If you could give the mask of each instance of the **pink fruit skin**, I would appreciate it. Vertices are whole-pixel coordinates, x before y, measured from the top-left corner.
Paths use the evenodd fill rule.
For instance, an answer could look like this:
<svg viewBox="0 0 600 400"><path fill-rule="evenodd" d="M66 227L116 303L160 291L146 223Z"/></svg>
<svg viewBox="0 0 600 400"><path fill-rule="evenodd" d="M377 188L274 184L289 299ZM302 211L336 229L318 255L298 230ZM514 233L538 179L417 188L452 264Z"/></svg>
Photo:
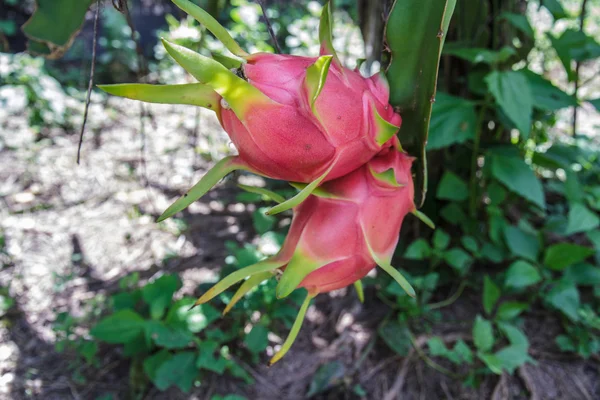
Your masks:
<svg viewBox="0 0 600 400"><path fill-rule="evenodd" d="M381 258L390 260L398 241L401 224L406 214L414 210L414 189L410 170L413 158L391 147L383 150L366 165L343 177L325 183L320 188L336 198L326 198L312 195L295 209L294 219L282 250L281 256L289 255L295 251L299 251L309 260L332 260L330 262L307 275L299 286L318 293L326 292L347 286L362 278L377 265L369 251L369 247ZM397 182L404 186L395 187L374 177L371 171L378 173L383 172L393 167Z"/></svg>
<svg viewBox="0 0 600 400"><path fill-rule="evenodd" d="M223 107L220 118L223 127L239 151L241 159L258 172L271 178L302 182L311 182L323 174L335 160L335 165L325 180L334 179L347 174L368 161L381 150L391 145L392 139L380 146L375 139L378 131L373 110L375 109L383 119L396 126L400 126L401 118L389 104L389 90L384 80L379 77L364 78L357 72L331 64L325 84L315 104L316 116L311 108L305 84L306 71L318 58L262 53L250 55L242 69L247 81L277 103L251 105L243 120L239 119L232 110Z"/></svg>

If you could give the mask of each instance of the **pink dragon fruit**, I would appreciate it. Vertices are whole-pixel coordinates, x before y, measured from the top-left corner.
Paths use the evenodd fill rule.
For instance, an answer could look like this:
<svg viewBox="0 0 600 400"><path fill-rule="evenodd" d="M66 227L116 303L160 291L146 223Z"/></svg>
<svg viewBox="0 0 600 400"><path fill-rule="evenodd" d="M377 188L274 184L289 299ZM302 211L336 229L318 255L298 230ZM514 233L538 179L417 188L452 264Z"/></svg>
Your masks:
<svg viewBox="0 0 600 400"><path fill-rule="evenodd" d="M168 53L200 83L196 84L155 86L145 85L109 85L100 87L111 94L149 102L191 104L215 110L219 120L238 150L239 155L221 160L191 189L164 212L159 221L174 215L202 196L222 178L233 170L242 169L267 177L308 184L294 197L277 205L268 212L274 214L300 204L320 184L347 174L364 164L380 151L392 145L392 140L401 125L401 118L389 104L389 89L382 75L364 79L358 72L343 67L333 49L331 31L331 13L327 4L324 8L320 24L321 57L306 57L260 53L250 55L240 48L223 27L206 12L187 0L172 0L175 4L206 26L235 55L240 58L238 69L231 71L217 61L163 40Z"/></svg>
<svg viewBox="0 0 600 400"><path fill-rule="evenodd" d="M410 170L413 159L399 149L399 142L395 141L395 146L386 148L362 167L345 176L324 183L311 193L308 199L294 208L294 215L291 226L283 247L277 255L253 265L234 272L215 285L199 298L196 304L205 303L237 282L247 278L227 306L225 313L248 291L270 277L278 270L283 272L276 288L276 295L280 298L287 296L297 288L306 288L308 294L290 334L280 350L271 360L271 364L280 359L290 348L299 330L310 300L318 294L345 287L354 283L362 298L360 280L377 265L391 275L411 296L415 295L414 290L406 280L390 263L397 243L402 222L407 213L412 212L423 218L415 208L413 183Z"/></svg>

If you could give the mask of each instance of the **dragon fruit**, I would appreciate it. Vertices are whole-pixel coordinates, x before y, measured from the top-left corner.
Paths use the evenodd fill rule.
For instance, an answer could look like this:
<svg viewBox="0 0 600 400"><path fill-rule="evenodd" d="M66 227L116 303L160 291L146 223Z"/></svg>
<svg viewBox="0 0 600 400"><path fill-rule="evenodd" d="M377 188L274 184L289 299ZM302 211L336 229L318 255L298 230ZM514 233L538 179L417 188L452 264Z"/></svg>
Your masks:
<svg viewBox="0 0 600 400"><path fill-rule="evenodd" d="M217 21L202 9L187 0L172 0L175 4L207 27L239 60L233 63L240 66L232 71L222 64L233 65L221 56L215 57L223 63L201 55L186 48L163 40L168 53L185 69L201 83L157 86L133 84L100 86L103 90L116 95L148 102L190 104L214 110L221 124L237 148L240 155L221 160L192 188L172 205L159 217L159 221L174 215L202 196L227 174L238 169L249 171L266 177L308 184L294 197L275 206L267 213L274 214L301 204L321 183L346 175L360 167L383 149L390 147L401 124L401 118L389 104L389 90L383 74L364 79L359 72L343 67L332 46L331 13L328 4L324 7L320 22L321 57L305 57L264 53L247 54Z"/></svg>
<svg viewBox="0 0 600 400"><path fill-rule="evenodd" d="M407 213L412 212L423 218L415 208L413 182L410 170L413 159L401 151L397 139L393 146L385 149L360 168L340 178L323 183L302 203L294 208L294 214L288 235L279 253L272 257L232 273L215 285L199 298L196 304L205 303L234 284L246 278L226 308L225 313L250 290L279 271L283 272L276 287L277 298L284 298L297 288L305 288L308 294L289 335L281 349L271 360L271 364L279 360L290 348L298 332L311 299L318 294L355 284L362 298L360 280L377 265L393 277L410 296L415 296L414 290L408 282L390 263L397 243L402 222Z"/></svg>

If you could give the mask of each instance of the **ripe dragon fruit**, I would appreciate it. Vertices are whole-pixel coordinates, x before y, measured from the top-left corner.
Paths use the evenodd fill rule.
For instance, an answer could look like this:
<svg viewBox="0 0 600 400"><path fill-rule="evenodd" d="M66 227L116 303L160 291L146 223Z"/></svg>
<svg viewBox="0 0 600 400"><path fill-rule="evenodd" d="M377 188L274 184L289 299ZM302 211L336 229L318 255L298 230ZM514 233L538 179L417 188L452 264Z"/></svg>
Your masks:
<svg viewBox="0 0 600 400"><path fill-rule="evenodd" d="M310 301L318 294L345 287L354 283L362 298L361 279L377 265L392 276L411 297L415 295L414 290L404 277L390 264L392 256L399 238L400 227L405 216L408 212L418 213L413 202L414 195L413 182L410 170L413 159L401 151L398 140L394 140L394 146L385 149L360 168L340 178L323 183L302 203L294 208L294 214L288 235L279 253L272 257L232 273L215 285L199 298L196 304L205 303L239 281L246 279L225 309L225 313L250 290L279 271L283 271L276 288L277 298L287 297L295 288L306 288L308 294L289 335L281 349L271 360L271 364L279 360L290 348L299 330Z"/></svg>
<svg viewBox="0 0 600 400"><path fill-rule="evenodd" d="M274 214L299 205L319 184L345 175L360 167L381 150L390 147L401 122L401 118L389 104L389 90L383 74L364 79L359 72L343 67L332 46L331 22L332 18L328 5L324 6L319 31L321 46L321 57L305 57L264 53L247 54L217 21L202 9L187 0L172 0L175 4L202 23L239 59L233 72L214 59L203 56L186 48L163 40L168 53L200 83L193 84L157 86L134 84L100 86L107 92L128 98L157 103L188 104L204 107L215 111L221 124L237 148L240 155L221 160L192 188L172 205L159 218L159 222L177 213L202 196L227 174L238 169L249 171L266 177L308 184L296 196L275 206L267 213ZM231 62L220 56L216 58L230 66Z"/></svg>

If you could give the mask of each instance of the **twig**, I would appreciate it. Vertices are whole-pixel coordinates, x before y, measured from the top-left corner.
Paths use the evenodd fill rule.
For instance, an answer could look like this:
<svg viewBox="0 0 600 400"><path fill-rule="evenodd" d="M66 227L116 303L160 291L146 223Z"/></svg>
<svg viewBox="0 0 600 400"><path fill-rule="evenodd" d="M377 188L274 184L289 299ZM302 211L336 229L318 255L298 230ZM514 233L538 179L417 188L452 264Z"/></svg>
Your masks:
<svg viewBox="0 0 600 400"><path fill-rule="evenodd" d="M530 400L541 400L537 392L536 387L534 381L529 372L526 365L522 365L518 370L518 373L525 385L530 394Z"/></svg>
<svg viewBox="0 0 600 400"><path fill-rule="evenodd" d="M94 25L93 48L90 72L90 76L89 80L85 106L83 122L81 128L79 141L78 145L77 156L77 164L80 165L81 151L83 140L84 134L88 116L90 101L91 103L91 94L93 89L95 70L97 51L98 26L100 11L100 0L96 0L96 11L94 21Z"/></svg>
<svg viewBox="0 0 600 400"><path fill-rule="evenodd" d="M369 370L366 374L361 377L361 382L365 382L367 381L381 370L386 367L390 364L400 359L401 358L399 355L395 355L383 360L380 362L375 366Z"/></svg>
<svg viewBox="0 0 600 400"><path fill-rule="evenodd" d="M412 348L404 359L402 365L400 369L397 377L394 383L384 396L384 400L393 400L397 398L400 398L400 394L402 390L408 370L408 368L412 360L414 354L414 350Z"/></svg>
<svg viewBox="0 0 600 400"><path fill-rule="evenodd" d="M491 400L506 400L509 398L508 395L506 388L506 379L507 381L506 373L503 373L500 378L494 390L492 395Z"/></svg>
<svg viewBox="0 0 600 400"><path fill-rule="evenodd" d="M574 97L577 102L578 99L578 93L580 85L579 84L579 77L581 62L577 61L576 64L575 74L575 78ZM583 0L581 8L580 19L580 31L583 31L586 11L587 0ZM577 134L578 105L575 105L573 111L573 118L572 125L573 135Z"/></svg>
<svg viewBox="0 0 600 400"><path fill-rule="evenodd" d="M270 36L272 40L277 53L282 53L282 51L280 47L275 34L271 23L269 18L268 17L262 0L257 0L257 1L261 8L267 27Z"/></svg>
<svg viewBox="0 0 600 400"><path fill-rule="evenodd" d="M445 300L435 303L428 305L429 310L433 310L445 307L450 305L454 303L460 296L464 290L467 284L466 280L462 280L459 287L457 290L452 296Z"/></svg>

